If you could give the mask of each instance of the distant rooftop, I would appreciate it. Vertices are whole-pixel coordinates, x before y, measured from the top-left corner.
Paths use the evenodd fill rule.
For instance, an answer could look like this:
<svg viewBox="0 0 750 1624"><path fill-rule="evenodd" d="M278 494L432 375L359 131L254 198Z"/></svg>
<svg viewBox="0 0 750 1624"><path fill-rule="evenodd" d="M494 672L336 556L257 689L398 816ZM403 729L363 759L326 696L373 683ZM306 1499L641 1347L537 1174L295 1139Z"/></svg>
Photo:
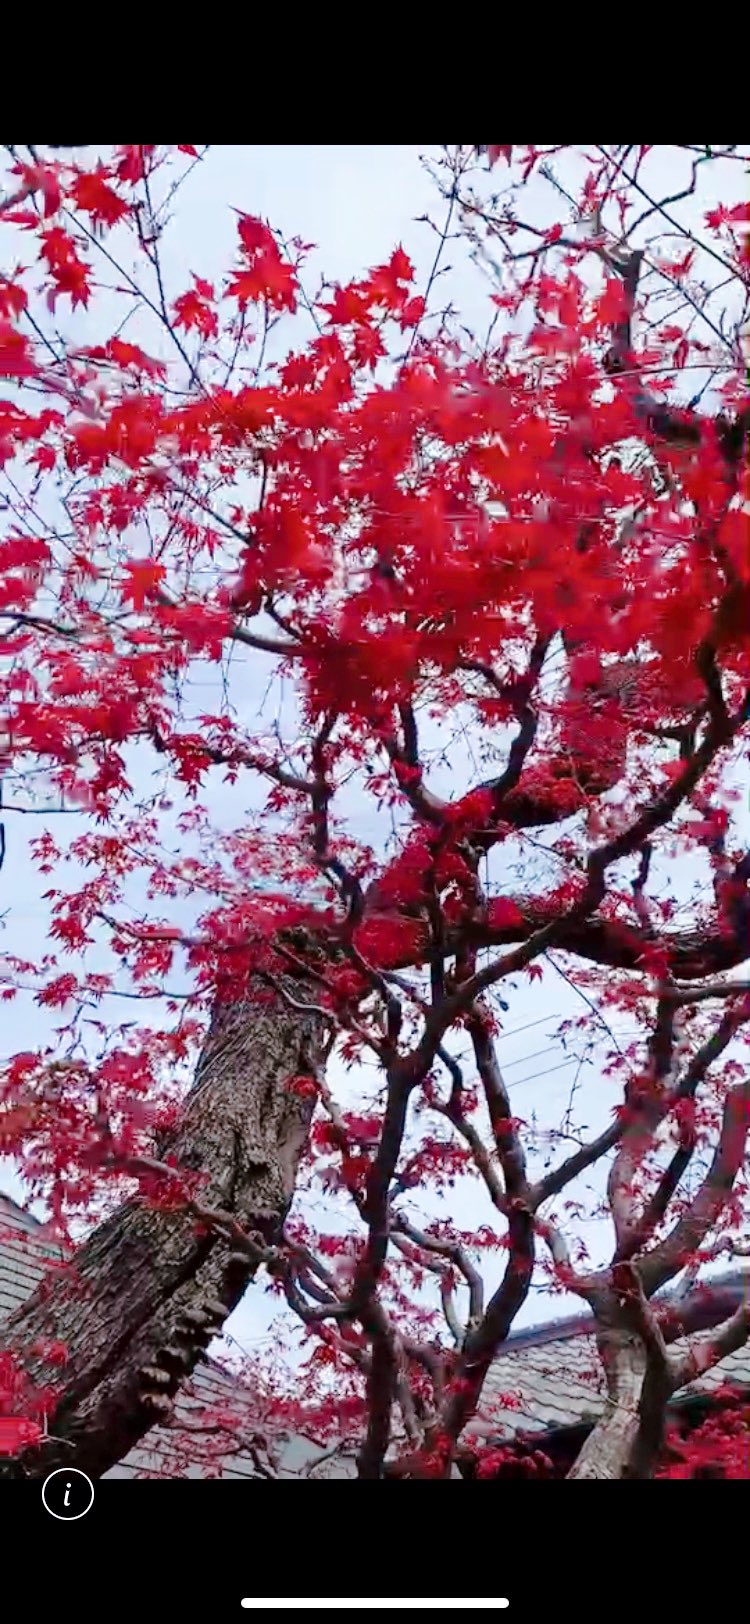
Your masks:
<svg viewBox="0 0 750 1624"><path fill-rule="evenodd" d="M541 1434L596 1421L604 1406L604 1384L593 1333L593 1317L589 1312L538 1325L511 1335L494 1362L484 1387L482 1409L489 1414L477 1418L467 1431L485 1431L489 1418L493 1435L507 1440L520 1434ZM750 1388L750 1344L746 1344L673 1398L678 1403L710 1394L727 1383ZM736 1269L704 1282L722 1298L722 1312L728 1316L749 1292L750 1270ZM676 1340L672 1350L678 1354L686 1343ZM659 1300L668 1300L670 1294L664 1292Z"/></svg>
<svg viewBox="0 0 750 1624"><path fill-rule="evenodd" d="M196 1424L196 1412L222 1407L240 1418L244 1401L248 1406L248 1434L257 1426L242 1387L216 1360L206 1358L180 1393L176 1407L174 1429L155 1428L118 1464L103 1476L110 1478L175 1475L174 1460L180 1458L180 1475L199 1478L212 1475L220 1462L222 1478L235 1479L257 1478L260 1474L250 1453L228 1451L220 1433L180 1434L180 1425ZM0 1321L10 1316L31 1294L49 1264L60 1259L60 1250L41 1239L39 1221L0 1191ZM348 1462L326 1460L315 1466L316 1458L324 1452L307 1439L294 1437L281 1441L278 1450L280 1475L293 1478L312 1466L315 1477L350 1476L354 1468Z"/></svg>
<svg viewBox="0 0 750 1624"><path fill-rule="evenodd" d="M497 1357L486 1380L480 1412L467 1429L467 1435L490 1435L507 1441L528 1434L542 1435L596 1421L603 1408L604 1396L601 1369L594 1344L592 1315L587 1313L544 1323L512 1334ZM45 1267L60 1254L39 1237L40 1223L9 1198L0 1193L0 1320L14 1311L33 1290ZM216 1362L207 1358L178 1399L176 1430L153 1429L131 1455L105 1475L130 1478L146 1472L164 1476L167 1455L173 1457L180 1418L189 1424L192 1410L216 1404L242 1404L242 1387ZM750 1390L750 1345L744 1346L675 1397L678 1403L710 1394L728 1382ZM322 1451L302 1437L288 1439L279 1460L283 1476L295 1477L311 1466ZM710 1289L725 1298L727 1315L749 1291L750 1271L739 1269L710 1279ZM230 1478L255 1477L259 1474L250 1455L222 1455L222 1476ZM351 1457L322 1461L314 1476L349 1477L354 1469ZM196 1461L186 1467L186 1475L200 1477L211 1471L210 1445L195 1445Z"/></svg>

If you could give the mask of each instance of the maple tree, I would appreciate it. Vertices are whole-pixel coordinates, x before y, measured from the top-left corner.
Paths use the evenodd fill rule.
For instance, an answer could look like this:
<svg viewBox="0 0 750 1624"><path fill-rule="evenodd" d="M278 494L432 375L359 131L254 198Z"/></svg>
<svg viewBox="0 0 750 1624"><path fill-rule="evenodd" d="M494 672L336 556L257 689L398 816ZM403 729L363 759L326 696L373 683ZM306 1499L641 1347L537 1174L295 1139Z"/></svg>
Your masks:
<svg viewBox="0 0 750 1624"><path fill-rule="evenodd" d="M47 1204L54 1234L88 1235L0 1331L5 1473L44 1477L62 1460L99 1475L173 1409L175 1395L256 1275L303 1323L303 1362L286 1392L253 1366L269 1426L314 1420L321 1439L354 1438L361 1477L495 1475L498 1451L465 1430L536 1274L590 1306L610 1402L568 1474L573 1477L651 1476L663 1458L670 1395L747 1339L747 1303L731 1314L699 1272L716 1255L742 1250L747 1217L749 983L733 973L747 959L750 859L741 817L750 729L750 644L745 372L750 208L731 190L746 161L736 148L671 148L671 193L650 178L665 148L448 148L434 172L448 212L425 289L401 246L348 286L307 287L310 247L239 211L235 260L221 286L196 270L170 289L162 260L168 218L202 149L125 146L92 161L86 149L9 148L0 285L0 451L8 493L0 551L1 763L19 812L32 768L86 826L66 847L50 816L32 843L50 910L50 948L39 963L3 953L3 997L32 986L39 1006L61 1012L56 1044L17 1052L3 1067L0 1146ZM580 1031L599 1043L610 1122L592 1139L515 1117L497 1053L509 987L555 963L582 996ZM477 337L438 299L444 248L457 238L489 272L490 327ZM579 1225L592 1201L614 1229L606 1257L590 1255ZM472 1189L477 1223L462 1229L442 1198L462 1181ZM680 896L685 863L697 863L711 901ZM210 671L213 709L195 704L195 673ZM609 1024L626 1012L638 1034L619 1043ZM136 1000L137 1025L112 1015L119 997ZM355 808L367 804L373 839L357 836Z"/></svg>

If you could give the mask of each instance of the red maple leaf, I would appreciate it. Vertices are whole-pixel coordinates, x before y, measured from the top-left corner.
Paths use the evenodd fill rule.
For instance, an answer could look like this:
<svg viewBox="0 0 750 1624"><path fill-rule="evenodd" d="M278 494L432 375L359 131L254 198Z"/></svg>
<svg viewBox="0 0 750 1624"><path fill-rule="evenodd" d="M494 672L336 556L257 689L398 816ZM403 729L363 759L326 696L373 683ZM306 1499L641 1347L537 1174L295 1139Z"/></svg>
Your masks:
<svg viewBox="0 0 750 1624"><path fill-rule="evenodd" d="M82 174L77 177L71 188L71 197L75 205L90 215L94 224L101 224L107 227L112 227L131 212L131 206L122 199L107 182L104 171L100 169L95 172Z"/></svg>
<svg viewBox="0 0 750 1624"><path fill-rule="evenodd" d="M165 578L166 572L164 565L153 559L128 560L125 566L126 580L122 589L123 600L131 603L134 609L141 609L149 598L157 592Z"/></svg>
<svg viewBox="0 0 750 1624"><path fill-rule="evenodd" d="M187 331L195 328L205 339L214 339L218 333L218 319L216 311L213 307L214 291L211 285L201 278L194 278L194 288L178 296L173 303L175 326L182 327Z"/></svg>
<svg viewBox="0 0 750 1624"><path fill-rule="evenodd" d="M46 259L53 284L48 300L52 309L59 294L68 294L74 309L79 303L86 307L90 296L90 266L79 257L73 237L61 227L52 227L41 234L41 257Z"/></svg>
<svg viewBox="0 0 750 1624"><path fill-rule="evenodd" d="M143 180L148 171L148 160L155 149L153 145L128 145L117 148L119 156L115 167L117 178L133 185Z"/></svg>
<svg viewBox="0 0 750 1624"><path fill-rule="evenodd" d="M14 1457L37 1442L42 1436L42 1428L35 1421L19 1416L0 1416L0 1456Z"/></svg>
<svg viewBox="0 0 750 1624"><path fill-rule="evenodd" d="M43 164L18 165L15 170L30 193L41 192L44 204L43 212L45 220L59 211L61 200L61 190L59 174L56 167Z"/></svg>
<svg viewBox="0 0 750 1624"><path fill-rule="evenodd" d="M0 316L4 317L21 315L27 306L28 298L25 290L18 281L0 276Z"/></svg>
<svg viewBox="0 0 750 1624"><path fill-rule="evenodd" d="M28 337L18 332L7 320L0 319L0 377L31 377L36 370L36 364Z"/></svg>
<svg viewBox="0 0 750 1624"><path fill-rule="evenodd" d="M283 261L274 242L271 247L253 255L251 265L245 270L233 273L227 284L227 291L243 308L249 303L265 301L274 309L294 311L296 307L296 292L297 280L292 266Z"/></svg>

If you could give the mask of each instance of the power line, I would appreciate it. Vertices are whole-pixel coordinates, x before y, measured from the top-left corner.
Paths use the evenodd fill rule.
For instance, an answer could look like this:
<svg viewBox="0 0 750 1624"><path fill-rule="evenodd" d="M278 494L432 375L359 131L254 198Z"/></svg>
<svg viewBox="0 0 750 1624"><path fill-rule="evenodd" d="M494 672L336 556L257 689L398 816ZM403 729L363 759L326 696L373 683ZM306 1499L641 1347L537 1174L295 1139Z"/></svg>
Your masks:
<svg viewBox="0 0 750 1624"><path fill-rule="evenodd" d="M545 1076L557 1071L568 1067L573 1064L577 1063L578 1057L572 1056L557 1066L536 1073L531 1076L518 1079L509 1085L511 1087L516 1087Z"/></svg>
<svg viewBox="0 0 750 1624"><path fill-rule="evenodd" d="M518 1064L522 1064L533 1058L537 1058L556 1051L556 1046L551 1044L539 1051L532 1051L531 1054L525 1054L514 1060L503 1062L503 1067L505 1071Z"/></svg>
<svg viewBox="0 0 750 1624"><path fill-rule="evenodd" d="M501 1032L498 1037L498 1041L503 1040L507 1037L525 1031L543 1023L548 1020L555 1020L561 1018L561 1012L554 1013L537 1018L533 1021L524 1024Z"/></svg>

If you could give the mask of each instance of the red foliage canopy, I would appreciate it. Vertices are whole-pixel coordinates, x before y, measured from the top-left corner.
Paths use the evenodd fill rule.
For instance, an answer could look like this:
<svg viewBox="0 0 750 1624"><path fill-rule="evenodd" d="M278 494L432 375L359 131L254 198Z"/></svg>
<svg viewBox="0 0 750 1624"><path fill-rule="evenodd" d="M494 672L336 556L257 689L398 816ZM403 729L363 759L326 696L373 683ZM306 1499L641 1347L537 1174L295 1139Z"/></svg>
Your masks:
<svg viewBox="0 0 750 1624"><path fill-rule="evenodd" d="M360 1469L444 1473L537 1269L595 1309L609 1381L630 1336L663 1397L686 1372L666 1346L691 1324L663 1327L653 1294L716 1244L734 1244L747 1219L746 983L726 977L746 956L750 862L742 819L750 712L750 582L744 361L750 208L736 199L737 149L461 147L434 167L450 210L427 287L402 246L346 287L308 284L311 247L240 211L234 259L221 285L196 272L170 288L162 257L167 218L202 149L129 146L85 165L35 149L9 159L0 286L0 460L7 492L0 543L0 685L8 841L42 771L50 817L32 843L50 908L49 949L38 963L5 953L4 997L31 987L39 1005L65 1013L55 1044L15 1054L4 1071L0 1139L61 1226L133 1186L160 1204L194 1200L196 1188L154 1156L154 1135L171 1120L207 1008L254 985L317 1008L332 1032L329 1077L289 1076L289 1089L316 1091L316 1114L297 1202L268 1264L270 1289L284 1292L304 1323L305 1361L297 1386L322 1435L364 1430ZM597 1046L605 1124L592 1140L573 1122L515 1117L494 1045L519 975L535 979L556 967L581 994L576 1039ZM473 335L438 301L441 255L457 221L459 238L491 272L487 335ZM616 1232L611 1263L590 1254L575 1220L605 1203ZM471 1223L453 1223L446 1191L475 1187ZM67 848L52 827L55 808L78 809L82 822ZM119 997L140 1001L139 1025L118 1024ZM685 873L708 882L709 902L684 896ZM637 1034L619 1042L610 1025L625 1014ZM586 1185L592 1167L608 1167L607 1189ZM653 1422L644 1399L638 1447ZM296 1417L287 1389L276 1413Z"/></svg>

